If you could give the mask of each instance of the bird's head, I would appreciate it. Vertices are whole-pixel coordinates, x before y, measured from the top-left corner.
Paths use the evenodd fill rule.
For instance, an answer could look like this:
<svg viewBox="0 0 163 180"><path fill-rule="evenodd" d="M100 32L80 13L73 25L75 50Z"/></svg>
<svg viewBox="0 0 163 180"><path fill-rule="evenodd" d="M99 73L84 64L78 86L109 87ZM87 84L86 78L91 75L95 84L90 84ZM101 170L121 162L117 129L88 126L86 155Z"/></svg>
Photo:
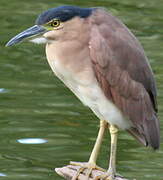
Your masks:
<svg viewBox="0 0 163 180"><path fill-rule="evenodd" d="M74 6L61 6L59 7L50 9L46 11L39 15L34 26L31 27L20 33L11 39L6 45L7 46L11 46L22 41L26 39L28 39L36 43L45 43L54 41L58 38L62 36L67 32L75 31L79 31L80 29L80 25L82 20L90 16L93 10L93 8L82 8Z"/></svg>

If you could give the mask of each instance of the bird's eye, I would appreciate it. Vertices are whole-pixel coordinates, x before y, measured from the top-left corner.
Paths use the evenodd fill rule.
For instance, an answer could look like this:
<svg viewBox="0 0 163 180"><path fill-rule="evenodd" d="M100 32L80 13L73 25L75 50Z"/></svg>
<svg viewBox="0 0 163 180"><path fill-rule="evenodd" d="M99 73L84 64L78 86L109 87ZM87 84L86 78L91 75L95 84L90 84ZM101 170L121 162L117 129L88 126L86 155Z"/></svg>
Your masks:
<svg viewBox="0 0 163 180"><path fill-rule="evenodd" d="M52 27L56 27L55 28L59 26L60 24L60 20L54 20L50 22L50 26Z"/></svg>

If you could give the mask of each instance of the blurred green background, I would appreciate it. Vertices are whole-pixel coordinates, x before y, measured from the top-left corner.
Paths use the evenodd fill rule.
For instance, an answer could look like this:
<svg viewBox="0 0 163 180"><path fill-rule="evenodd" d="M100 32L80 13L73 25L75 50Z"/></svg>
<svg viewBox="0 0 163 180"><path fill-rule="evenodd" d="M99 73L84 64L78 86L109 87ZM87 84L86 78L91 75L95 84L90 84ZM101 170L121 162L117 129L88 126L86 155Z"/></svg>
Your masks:
<svg viewBox="0 0 163 180"><path fill-rule="evenodd" d="M89 0L57 0L53 1L49 0L0 0L0 178L16 180L62 180L52 169L56 167L60 167L68 164L70 160L79 161L87 161L97 135L99 121L88 108L83 106L71 92L54 76L47 63L43 45L39 46L28 42L9 48L4 47L7 41L12 37L23 30L33 25L38 14L47 9L53 7L66 4L73 5L78 5L84 7L101 6L105 7L116 16L117 16L127 25L138 38L142 44L150 61L152 67L156 78L158 90L159 117L161 121L162 136L163 134L163 42L163 0L157 0L153 1L149 0ZM125 132L121 132L118 143L118 156L117 169L119 173L130 179L145 180L163 180L163 142L159 151L155 152L147 148L141 146L130 136ZM102 148L98 163L102 167L107 168L108 161L110 137L107 132ZM47 140L47 143L41 144L22 144L17 141L25 138L41 138Z"/></svg>

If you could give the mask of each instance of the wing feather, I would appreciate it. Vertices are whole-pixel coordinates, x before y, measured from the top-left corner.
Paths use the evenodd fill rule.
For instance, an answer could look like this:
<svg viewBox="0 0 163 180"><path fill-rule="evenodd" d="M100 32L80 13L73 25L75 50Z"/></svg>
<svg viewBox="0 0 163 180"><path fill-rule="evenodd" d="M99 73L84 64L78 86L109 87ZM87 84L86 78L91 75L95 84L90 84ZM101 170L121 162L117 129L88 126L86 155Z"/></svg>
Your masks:
<svg viewBox="0 0 163 180"><path fill-rule="evenodd" d="M90 53L92 64L97 80L103 91L106 97L110 100L121 110L123 114L129 118L132 123L132 128L127 130L142 143L145 145L149 145L156 149L159 147L159 139L160 135L159 128L159 122L157 116L156 87L155 82L151 68L145 55L143 49L137 40L132 33L128 30L126 26L121 23L118 19L102 10L99 9L100 13L97 11L94 17L93 25L91 31L91 36L89 44L90 49ZM100 14L98 17L98 12Z"/></svg>

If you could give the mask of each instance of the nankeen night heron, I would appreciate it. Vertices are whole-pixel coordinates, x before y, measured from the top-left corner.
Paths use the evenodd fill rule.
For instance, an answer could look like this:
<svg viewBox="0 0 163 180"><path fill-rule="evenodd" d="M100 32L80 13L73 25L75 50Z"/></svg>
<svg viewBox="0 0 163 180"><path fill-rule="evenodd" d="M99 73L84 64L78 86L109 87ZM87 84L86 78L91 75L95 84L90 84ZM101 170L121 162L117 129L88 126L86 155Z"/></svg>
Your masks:
<svg viewBox="0 0 163 180"><path fill-rule="evenodd" d="M88 175L90 175L92 169L99 168L96 163L105 129L108 127L111 135L111 140L110 161L108 170L104 176L99 178L114 180L116 170L116 153L118 129L126 130L132 135L141 143L146 146L150 146L155 149L159 148L160 139L159 122L157 115L156 86L152 71L147 58L142 47L136 38L122 22L102 8L82 8L74 6L63 6L50 9L42 13L37 19L35 25L19 34L10 40L6 46L10 46L20 42L25 39L29 39L36 43L46 43L46 54L50 66L56 75L83 103L91 109L100 120L100 127L97 139L89 160L87 164L79 163L82 167L74 179L76 179L79 173L85 168L89 168Z"/></svg>

